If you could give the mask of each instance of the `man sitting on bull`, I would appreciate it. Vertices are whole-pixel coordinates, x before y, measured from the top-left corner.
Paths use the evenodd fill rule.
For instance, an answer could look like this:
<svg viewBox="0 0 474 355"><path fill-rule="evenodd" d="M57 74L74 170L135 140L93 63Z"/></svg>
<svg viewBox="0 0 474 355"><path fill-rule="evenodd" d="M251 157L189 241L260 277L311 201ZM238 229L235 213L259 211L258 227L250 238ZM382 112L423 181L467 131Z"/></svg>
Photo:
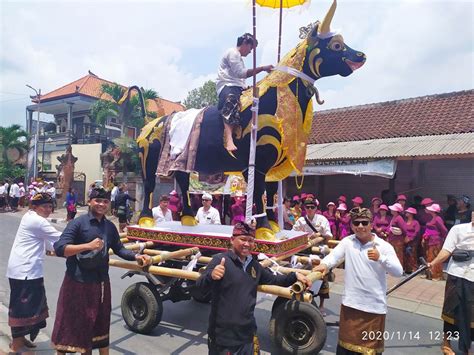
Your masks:
<svg viewBox="0 0 474 355"><path fill-rule="evenodd" d="M231 153L237 149L233 141L232 133L233 127L240 126L240 95L246 86L245 79L264 71L269 72L273 69L273 65L269 65L258 67L254 69L246 69L242 57L245 57L259 44L250 33L246 33L237 38L237 46L228 49L224 54L219 65L216 86L217 92L219 99L218 104L218 108L224 121L224 144L226 149Z"/></svg>

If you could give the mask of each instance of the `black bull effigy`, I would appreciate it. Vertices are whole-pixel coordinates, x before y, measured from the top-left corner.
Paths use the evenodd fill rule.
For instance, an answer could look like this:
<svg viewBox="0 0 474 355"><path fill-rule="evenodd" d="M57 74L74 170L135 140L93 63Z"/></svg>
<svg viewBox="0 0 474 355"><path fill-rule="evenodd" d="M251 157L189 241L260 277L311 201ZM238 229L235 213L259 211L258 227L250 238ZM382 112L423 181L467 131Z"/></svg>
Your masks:
<svg viewBox="0 0 474 355"><path fill-rule="evenodd" d="M292 171L301 172L305 161L306 147L313 119L312 97L315 93L318 101L317 92L313 85L314 81L324 77L336 75L347 76L363 65L366 59L364 53L352 49L345 44L342 35L330 32L330 24L336 8L335 0L323 21L314 23L306 32L306 37L282 59L278 66L295 69L288 71L274 70L257 84L259 92L257 147L256 151L254 196L256 215L264 215L257 218L257 239L273 240L278 227L273 209L274 197L277 191L277 181L286 178ZM250 145L252 90L248 89L241 97L241 131L234 141L238 149L233 158L223 146L223 122L215 105L207 108L203 114L195 160L194 171L205 174L213 174L227 172L240 172L247 179ZM139 224L145 226L153 223L151 210L152 196L155 186L156 172L163 146L164 127L170 116L163 116L148 123L143 129L137 141L139 146L144 183L144 202L140 217ZM189 172L175 170L175 177L180 187L183 198L183 207L181 222L186 225L194 225L195 221L188 194L189 182ZM267 208L265 209L263 197L265 190L267 194ZM130 97L129 93L123 96Z"/></svg>

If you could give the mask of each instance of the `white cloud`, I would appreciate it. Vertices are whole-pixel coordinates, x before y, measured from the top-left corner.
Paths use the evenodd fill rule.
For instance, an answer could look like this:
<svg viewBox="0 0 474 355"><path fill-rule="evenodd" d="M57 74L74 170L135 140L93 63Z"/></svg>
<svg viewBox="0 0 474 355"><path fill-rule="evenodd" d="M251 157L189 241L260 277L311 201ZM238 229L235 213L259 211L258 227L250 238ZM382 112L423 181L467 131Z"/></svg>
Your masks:
<svg viewBox="0 0 474 355"><path fill-rule="evenodd" d="M15 121L24 123L24 108L29 102L28 95L33 94L24 85L28 83L47 92L86 75L88 69L103 78L127 85L136 84L157 90L164 98L183 101L188 91L215 77L215 72L221 53L235 42L237 36L252 29L251 7L248 0L221 1L143 1L139 2L85 1L53 1L1 2L0 125L6 125ZM339 28L350 46L366 53L368 58L366 65L349 77L324 78L316 83L326 103L320 109L373 102L473 88L472 3L468 1L358 1L340 0L333 23L335 28ZM313 0L309 8L284 10L282 48L284 53L298 42L299 27L322 18L330 4L329 0ZM278 10L258 8L257 12L258 64L276 63L278 25ZM250 55L246 60L248 68L252 63Z"/></svg>

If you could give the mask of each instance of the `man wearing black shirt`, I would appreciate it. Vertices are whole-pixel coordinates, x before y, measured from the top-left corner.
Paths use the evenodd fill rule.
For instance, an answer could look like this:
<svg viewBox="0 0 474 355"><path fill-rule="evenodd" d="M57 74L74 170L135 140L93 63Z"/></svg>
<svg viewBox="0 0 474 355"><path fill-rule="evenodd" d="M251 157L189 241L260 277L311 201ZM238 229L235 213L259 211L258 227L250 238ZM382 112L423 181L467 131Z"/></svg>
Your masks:
<svg viewBox="0 0 474 355"><path fill-rule="evenodd" d="M116 226L104 217L110 202L109 194L102 188L94 188L91 192L89 198L89 213L79 217L69 223L60 238L54 245L56 255L67 257L66 265L67 269L60 291L55 322L52 337L54 348L59 352L70 352L91 353L92 349L98 348L101 355L109 354L109 339L111 304L110 282L108 273L109 247L117 255L126 260L140 260L144 265L148 265L151 259L148 255L139 255L123 247Z"/></svg>
<svg viewBox="0 0 474 355"><path fill-rule="evenodd" d="M124 232L124 229L127 225L127 217L129 213L128 201L136 201L136 199L130 196L128 193L126 184L121 184L119 188L119 192L115 198L115 208L117 216L119 220L119 231L120 233Z"/></svg>
<svg viewBox="0 0 474 355"><path fill-rule="evenodd" d="M298 280L310 286L311 282L303 275L298 273L291 273L287 275L275 275L267 269L261 266L259 262L250 256L255 244L255 230L246 224L240 222L235 225L231 239L232 249L226 252L215 255L203 274L197 281L197 287L212 288L211 310L208 331L208 346L210 355L230 354L249 355L258 352L258 343L254 341L257 328L254 313L256 302L257 286L261 284L271 284L283 286L289 286Z"/></svg>

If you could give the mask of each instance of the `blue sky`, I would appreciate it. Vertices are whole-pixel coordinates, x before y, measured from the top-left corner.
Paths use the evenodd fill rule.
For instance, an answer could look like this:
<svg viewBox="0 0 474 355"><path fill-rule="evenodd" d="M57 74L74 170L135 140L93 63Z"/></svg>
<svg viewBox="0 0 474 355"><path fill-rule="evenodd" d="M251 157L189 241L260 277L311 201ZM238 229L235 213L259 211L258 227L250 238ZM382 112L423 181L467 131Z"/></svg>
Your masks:
<svg viewBox="0 0 474 355"><path fill-rule="evenodd" d="M251 0L190 0L110 1L106 0L18 1L0 0L0 125L4 126L14 123L24 124L26 106L32 93L24 84L29 84L45 93L82 77L90 70L102 78L128 85L135 84L157 90L162 97L176 101L184 99L189 91L214 77L220 57L226 48L234 45L237 36L252 29ZM445 1L423 0L376 0L361 1L339 0L332 29L339 29L348 45L367 54L367 64L348 78L336 77L324 78L316 83L325 102L318 110L469 89L473 89L473 5L471 1L449 0ZM332 0L312 0L308 6L284 11L282 48L284 53L298 43L299 27L322 18ZM277 52L278 10L257 8L258 64L275 64ZM252 64L250 55L246 61L248 68Z"/></svg>

